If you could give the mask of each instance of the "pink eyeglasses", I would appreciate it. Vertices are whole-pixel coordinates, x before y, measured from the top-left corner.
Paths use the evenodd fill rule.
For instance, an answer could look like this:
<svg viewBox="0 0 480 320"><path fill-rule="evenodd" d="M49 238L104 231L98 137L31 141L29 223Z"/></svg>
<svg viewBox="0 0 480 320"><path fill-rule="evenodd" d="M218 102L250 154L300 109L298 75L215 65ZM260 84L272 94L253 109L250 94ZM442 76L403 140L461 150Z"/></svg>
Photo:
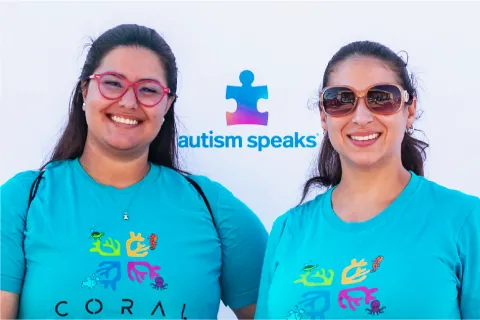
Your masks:
<svg viewBox="0 0 480 320"><path fill-rule="evenodd" d="M97 81L99 92L105 99L114 100L121 98L126 93L130 86L134 86L134 91L137 101L141 104L147 107L152 107L160 103L165 96L171 94L171 90L155 80L143 80L136 82L131 82L129 81L119 74L114 72L107 72L103 73L90 75L89 79L96 79Z"/></svg>

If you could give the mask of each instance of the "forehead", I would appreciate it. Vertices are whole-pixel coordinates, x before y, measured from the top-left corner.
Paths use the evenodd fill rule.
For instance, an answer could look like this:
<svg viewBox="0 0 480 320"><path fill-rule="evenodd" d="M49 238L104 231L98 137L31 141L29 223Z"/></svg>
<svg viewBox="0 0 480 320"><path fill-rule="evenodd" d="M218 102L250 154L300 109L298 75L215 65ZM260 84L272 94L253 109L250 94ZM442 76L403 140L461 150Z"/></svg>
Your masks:
<svg viewBox="0 0 480 320"><path fill-rule="evenodd" d="M110 71L119 73L123 75L130 81L137 81L141 79L153 79L165 84L166 82L166 75L162 64L157 54L149 49L138 47L118 47L109 52L102 60L100 65L95 72L98 73Z"/></svg>
<svg viewBox="0 0 480 320"><path fill-rule="evenodd" d="M329 77L329 86L336 85L341 85L350 86L358 90L363 90L372 85L380 83L387 83L398 84L397 75L386 63L378 59L367 57L352 57L340 63L334 68Z"/></svg>

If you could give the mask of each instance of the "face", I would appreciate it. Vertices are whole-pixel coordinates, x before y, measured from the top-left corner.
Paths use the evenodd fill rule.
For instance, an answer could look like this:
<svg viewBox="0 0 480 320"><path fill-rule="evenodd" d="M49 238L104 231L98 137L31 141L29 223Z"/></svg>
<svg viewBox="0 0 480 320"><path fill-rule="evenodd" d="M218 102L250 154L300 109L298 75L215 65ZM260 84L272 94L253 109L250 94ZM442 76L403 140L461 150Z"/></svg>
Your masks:
<svg viewBox="0 0 480 320"><path fill-rule="evenodd" d="M406 129L412 125L415 118L416 100L410 105L405 104L397 113L386 115L381 115L372 111L368 108L364 99L360 98L354 111L346 115L340 116L328 116L322 109L321 114L322 127L326 131L333 146L339 154L343 165L367 167L401 159L401 145ZM330 75L328 86L348 86L353 88L357 91L361 92L376 84L384 83L400 85L396 74L383 61L373 58L358 57L345 60L336 66Z"/></svg>
<svg viewBox="0 0 480 320"><path fill-rule="evenodd" d="M163 94L162 87L152 82L145 82L138 87L137 94L143 102L155 101L154 106L145 106L137 100L134 87L130 86L123 96L116 98L125 86L126 82L122 83L121 77L109 76L99 79L91 79L83 93L85 105L84 109L88 126L88 141L93 142L102 147L112 149L116 151L126 151L147 152L150 144L160 131L163 122L163 118L174 100L171 96L164 94L162 100L157 103L159 97ZM100 74L106 72L113 72L124 76L127 81L134 82L146 79L155 80L166 88L167 84L165 71L157 55L148 49L135 47L118 47L107 54L102 61L100 66L93 73ZM106 97L113 97L116 99L110 99ZM155 95L157 99L152 99Z"/></svg>

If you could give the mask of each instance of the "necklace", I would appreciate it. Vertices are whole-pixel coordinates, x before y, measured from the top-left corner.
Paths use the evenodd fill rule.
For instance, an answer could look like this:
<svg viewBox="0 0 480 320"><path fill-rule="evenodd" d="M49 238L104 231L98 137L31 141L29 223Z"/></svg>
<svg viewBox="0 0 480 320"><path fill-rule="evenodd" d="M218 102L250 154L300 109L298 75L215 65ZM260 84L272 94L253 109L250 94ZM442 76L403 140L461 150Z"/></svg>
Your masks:
<svg viewBox="0 0 480 320"><path fill-rule="evenodd" d="M141 184L137 189L129 203L126 207L124 211L123 212L123 219L124 221L129 220L128 211L130 206L133 202L133 201L136 197L136 196L142 188L144 184L145 178L146 177L143 177L141 182L140 182Z"/></svg>
<svg viewBox="0 0 480 320"><path fill-rule="evenodd" d="M123 209L123 220L125 221L129 220L129 217L128 210L131 205L139 192L143 187L144 186L145 178L149 172L150 170L150 165L149 163L149 167L145 174L142 178L140 182L139 181L140 184L134 194L132 198L126 207L124 211ZM86 167L80 163L83 168L91 178L99 184L102 184L99 182L91 175ZM109 194L110 198L112 197ZM113 199L115 203L115 201L113 198L112 201Z"/></svg>

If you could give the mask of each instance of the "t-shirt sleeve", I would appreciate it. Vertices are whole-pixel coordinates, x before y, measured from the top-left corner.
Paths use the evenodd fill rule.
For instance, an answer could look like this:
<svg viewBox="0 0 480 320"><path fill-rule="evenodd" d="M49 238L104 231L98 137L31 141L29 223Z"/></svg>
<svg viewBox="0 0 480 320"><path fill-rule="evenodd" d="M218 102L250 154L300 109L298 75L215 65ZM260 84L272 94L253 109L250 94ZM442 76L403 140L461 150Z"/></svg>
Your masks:
<svg viewBox="0 0 480 320"><path fill-rule="evenodd" d="M0 186L1 230L1 275L0 290L20 294L23 283L25 268L25 257L23 248L26 214L28 203L30 187L34 180L36 175L33 171L18 174Z"/></svg>
<svg viewBox="0 0 480 320"><path fill-rule="evenodd" d="M480 319L480 199L477 199L475 207L466 220L460 232L458 242L458 248L460 257L462 274L461 281L460 300L460 308L462 319Z"/></svg>
<svg viewBox="0 0 480 320"><path fill-rule="evenodd" d="M224 304L232 309L238 309L256 303L258 295L261 271L264 256L268 239L268 233L260 219L248 206L236 197L228 190L217 182L201 183L203 179L197 180L202 187L207 187L204 191L211 205L222 247L222 263L220 279L221 291L221 298Z"/></svg>
<svg viewBox="0 0 480 320"><path fill-rule="evenodd" d="M276 254L279 242L285 231L286 225L287 215L285 214L275 220L269 238L265 255L261 276L260 286L258 299L256 308L255 319L269 319L268 308L268 298L271 282L277 265L276 260Z"/></svg>

